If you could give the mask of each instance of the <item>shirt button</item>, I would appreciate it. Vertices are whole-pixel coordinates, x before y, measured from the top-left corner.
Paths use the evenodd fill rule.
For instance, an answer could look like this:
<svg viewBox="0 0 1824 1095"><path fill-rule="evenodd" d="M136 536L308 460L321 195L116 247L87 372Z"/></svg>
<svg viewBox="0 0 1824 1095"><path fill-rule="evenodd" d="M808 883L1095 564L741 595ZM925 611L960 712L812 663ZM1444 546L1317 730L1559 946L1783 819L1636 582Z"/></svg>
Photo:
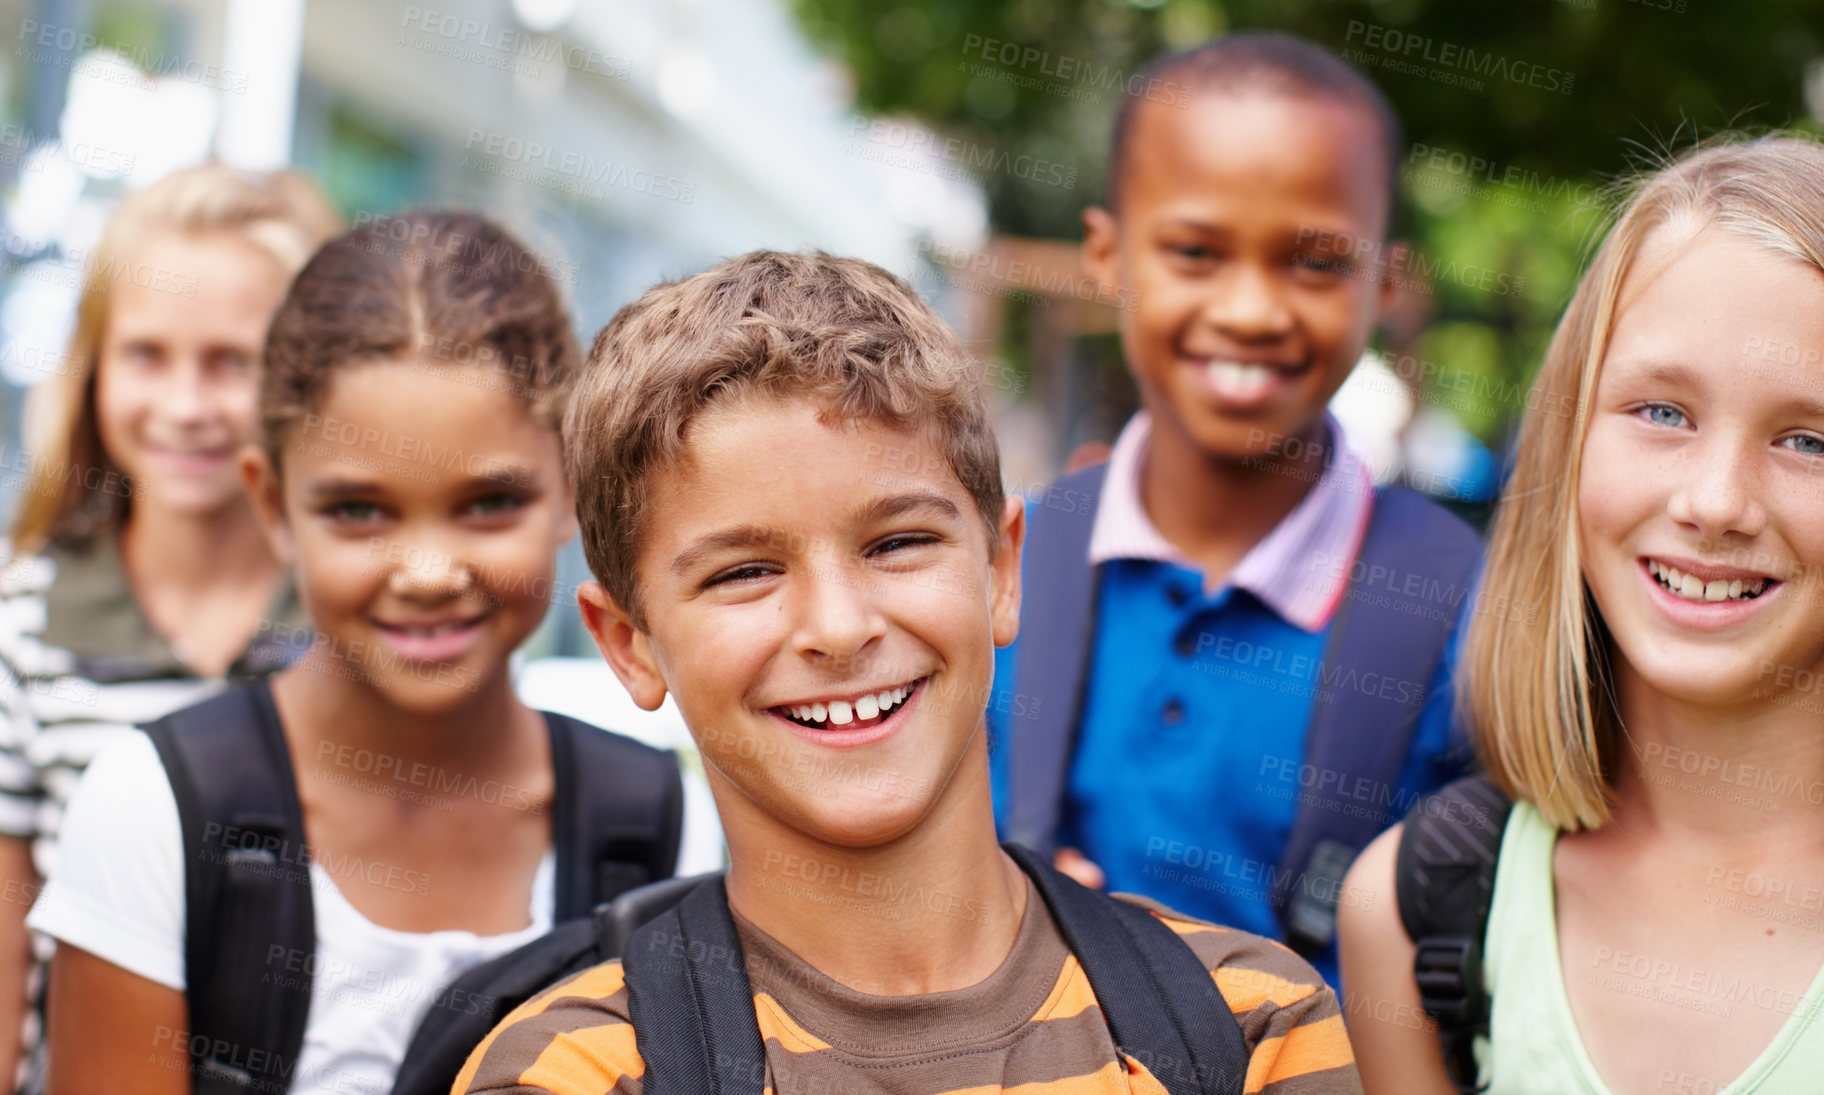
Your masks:
<svg viewBox="0 0 1824 1095"><path fill-rule="evenodd" d="M1175 642L1175 649L1179 655L1189 657L1196 651L1196 640L1190 632L1180 633Z"/></svg>
<svg viewBox="0 0 1824 1095"><path fill-rule="evenodd" d="M1172 585L1167 587L1167 598L1174 607L1181 607L1189 601L1190 593L1182 587L1177 585Z"/></svg>
<svg viewBox="0 0 1824 1095"><path fill-rule="evenodd" d="M1182 721L1184 716L1184 711L1182 703L1178 699L1174 698L1167 701L1162 710L1162 718L1166 725L1176 725Z"/></svg>

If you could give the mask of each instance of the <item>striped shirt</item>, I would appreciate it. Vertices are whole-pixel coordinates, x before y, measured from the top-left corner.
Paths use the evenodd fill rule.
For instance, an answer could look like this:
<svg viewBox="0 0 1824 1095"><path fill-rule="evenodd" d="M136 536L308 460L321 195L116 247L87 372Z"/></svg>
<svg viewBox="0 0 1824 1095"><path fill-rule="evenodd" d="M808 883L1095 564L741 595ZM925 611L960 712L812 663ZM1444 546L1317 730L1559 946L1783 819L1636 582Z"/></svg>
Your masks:
<svg viewBox="0 0 1824 1095"><path fill-rule="evenodd" d="M825 977L739 915L734 916L766 1054L766 1095L984 1095L1007 1090L1032 1095L1164 1095L1165 1089L1143 1064L1117 1050L1083 969L1066 945L1041 897L1028 881L1026 912L1009 957L986 980L962 990L919 996L871 996ZM1150 911L1184 940L1211 975L1239 1022L1250 1057L1245 1090L1250 1095L1310 1095L1361 1090L1336 998L1307 964L1285 948L1256 936L1191 920L1152 903L1123 896ZM517 1009L479 1045L456 1082L452 1094L640 1095L644 1070L630 1016L620 961L608 961L554 986Z"/></svg>
<svg viewBox="0 0 1824 1095"><path fill-rule="evenodd" d="M56 865L56 839L65 807L84 768L106 745L133 731L133 727L199 701L223 687L226 680L198 678L146 618L131 589L113 537L101 534L86 548L15 559L0 569L0 834L32 840L35 865L41 877L49 877ZM278 669L296 656L295 646L274 638L309 635L289 581L280 590L264 619L285 626L263 626L248 650L229 667L227 679L244 679Z"/></svg>

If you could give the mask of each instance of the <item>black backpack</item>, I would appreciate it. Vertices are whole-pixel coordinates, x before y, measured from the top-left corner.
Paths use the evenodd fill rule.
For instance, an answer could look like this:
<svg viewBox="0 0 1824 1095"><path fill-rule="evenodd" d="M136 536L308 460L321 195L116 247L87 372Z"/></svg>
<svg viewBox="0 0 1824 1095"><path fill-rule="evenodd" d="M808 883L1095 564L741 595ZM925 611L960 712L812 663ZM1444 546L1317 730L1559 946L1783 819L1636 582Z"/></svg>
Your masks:
<svg viewBox="0 0 1824 1095"><path fill-rule="evenodd" d="M765 1055L739 940L729 911L722 876L654 886L621 898L611 914L617 924L642 923L627 940L623 961L646 1095L761 1095L766 1075ZM1082 887L1024 848L1009 843L1004 849L1031 878L1085 972L1117 1047L1147 1067L1172 1095L1237 1095L1242 1091L1250 1060L1240 1026L1206 969L1182 939L1143 908Z"/></svg>
<svg viewBox="0 0 1824 1095"><path fill-rule="evenodd" d="M622 955L634 930L675 905L701 882L721 878L719 873L654 881L598 906L589 917L569 921L524 946L464 972L438 995L437 1003L416 1029L395 1079L391 1095L448 1095L471 1052L509 1012L554 983Z"/></svg>
<svg viewBox="0 0 1824 1095"><path fill-rule="evenodd" d="M1055 851L1091 660L1100 569L1089 564L1089 544L1106 477L1106 463L1071 473L1052 487L1032 510L1025 552L1025 601L1012 691L1031 702L1031 717L1011 720L1007 750L1011 771L1005 831L1008 839L1043 852ZM1367 531L1322 657L1327 679L1430 682L1444 656L1462 599L1470 593L1482 560L1482 541L1463 521L1412 489L1392 487L1377 491ZM1349 777L1301 788L1295 817L1275 873L1272 897L1287 945L1307 957L1322 955L1332 944L1343 878L1358 852L1393 821L1379 810L1362 809L1358 787L1391 793L1400 778L1420 709L1397 691L1388 695L1330 686L1319 690L1306 731L1305 762L1316 771ZM1374 584L1388 575L1423 579L1421 592L1388 594Z"/></svg>
<svg viewBox="0 0 1824 1095"><path fill-rule="evenodd" d="M1414 975L1423 1008L1436 1023L1447 1074L1459 1093L1477 1092L1477 1068L1473 1053L1474 1038L1488 1035L1490 1002L1484 986L1482 962L1498 856L1511 803L1486 775L1475 775L1455 781L1416 804L1405 820L1396 856L1396 898L1403 926L1415 945Z"/></svg>
<svg viewBox="0 0 1824 1095"><path fill-rule="evenodd" d="M268 684L263 680L231 690L142 727L156 746L179 808L185 858L187 1002L193 1095L288 1089L301 1050L310 1001L315 938L310 865L295 774ZM561 715L545 712L556 784L551 819L557 867L554 935L574 928L564 923L629 890L672 874L680 842L683 792L676 756ZM429 1014L438 1018L470 1005L439 995Z"/></svg>

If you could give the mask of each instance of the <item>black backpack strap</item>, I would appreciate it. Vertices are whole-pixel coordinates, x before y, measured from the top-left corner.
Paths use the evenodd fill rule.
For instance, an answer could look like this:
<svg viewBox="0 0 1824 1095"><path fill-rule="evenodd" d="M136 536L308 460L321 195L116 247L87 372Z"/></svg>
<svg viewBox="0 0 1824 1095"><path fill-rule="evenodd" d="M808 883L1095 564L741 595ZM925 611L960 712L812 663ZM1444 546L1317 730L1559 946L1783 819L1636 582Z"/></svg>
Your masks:
<svg viewBox="0 0 1824 1095"><path fill-rule="evenodd" d="M1108 467L1101 463L1061 478L1031 510L1024 560L1022 617L1013 684L1017 694L1033 698L1032 717L1009 719L1007 751L1010 772L1007 839L1049 855L1054 852L1091 654L1099 570L1089 563L1089 543Z"/></svg>
<svg viewBox="0 0 1824 1095"><path fill-rule="evenodd" d="M206 1054L191 1062L193 1095L213 1095L288 1088L302 1046L311 995L314 912L301 806L284 734L265 681L233 689L145 726L165 769L177 803L183 839L186 887L186 998L191 1045L207 1047Z"/></svg>
<svg viewBox="0 0 1824 1095"><path fill-rule="evenodd" d="M1299 805L1280 864L1273 893L1288 945L1305 956L1319 955L1332 944L1344 874L1362 848L1394 821L1383 812L1393 795L1427 691L1445 654L1464 598L1468 596L1481 563L1482 545L1476 533L1455 516L1415 491L1397 486L1380 494L1331 630L1306 739L1305 762L1319 777L1301 789Z"/></svg>
<svg viewBox="0 0 1824 1095"><path fill-rule="evenodd" d="M1051 867L1045 857L1012 843L1003 847L1033 881L1086 974L1118 1049L1147 1067L1172 1095L1226 1095L1243 1092L1249 1057L1240 1027L1205 966L1178 935L1144 908L1087 889Z"/></svg>
<svg viewBox="0 0 1824 1095"><path fill-rule="evenodd" d="M672 877L681 835L683 791L677 756L564 715L544 712L550 737L555 785L552 820L557 869L554 921L588 916L594 907L646 883Z"/></svg>
<svg viewBox="0 0 1824 1095"><path fill-rule="evenodd" d="M645 1071L642 1078L643 1095L757 1095L765 1089L766 1063L751 989L722 878L717 875L690 891L678 904L634 931L623 957L630 1013Z"/></svg>
<svg viewBox="0 0 1824 1095"><path fill-rule="evenodd" d="M1456 781L1418 803L1406 818L1396 856L1396 897L1402 923L1416 947L1414 974L1423 1008L1436 1021L1447 1073L1459 1092L1476 1092L1477 1067L1473 1055L1474 1038L1489 1034L1489 1003L1484 984L1482 962L1498 854L1512 803L1486 775L1476 775Z"/></svg>

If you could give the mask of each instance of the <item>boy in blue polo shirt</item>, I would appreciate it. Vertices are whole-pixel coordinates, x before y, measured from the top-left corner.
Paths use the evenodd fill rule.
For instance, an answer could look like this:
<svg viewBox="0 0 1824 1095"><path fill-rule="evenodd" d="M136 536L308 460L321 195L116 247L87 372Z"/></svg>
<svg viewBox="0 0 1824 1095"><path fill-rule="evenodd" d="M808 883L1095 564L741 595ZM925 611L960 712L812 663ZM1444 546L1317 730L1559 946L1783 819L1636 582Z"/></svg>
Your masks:
<svg viewBox="0 0 1824 1095"><path fill-rule="evenodd" d="M1467 755L1450 727L1452 632L1479 563L1479 542L1467 526L1409 490L1380 491L1327 408L1393 297L1399 249L1385 243L1401 140L1397 119L1377 88L1347 63L1300 39L1250 32L1156 59L1144 75L1188 90L1172 102L1127 98L1116 121L1107 207L1086 210L1085 267L1102 284L1136 303L1120 317L1123 348L1143 405L1121 434L1107 464L1072 474L1029 505L1028 605L1020 642L1000 653L990 714L998 824L1009 838L1041 848L1082 880L1148 895L1198 916L1287 940L1334 982L1336 904L1390 897L1342 892L1342 875L1361 846L1458 771Z"/></svg>

